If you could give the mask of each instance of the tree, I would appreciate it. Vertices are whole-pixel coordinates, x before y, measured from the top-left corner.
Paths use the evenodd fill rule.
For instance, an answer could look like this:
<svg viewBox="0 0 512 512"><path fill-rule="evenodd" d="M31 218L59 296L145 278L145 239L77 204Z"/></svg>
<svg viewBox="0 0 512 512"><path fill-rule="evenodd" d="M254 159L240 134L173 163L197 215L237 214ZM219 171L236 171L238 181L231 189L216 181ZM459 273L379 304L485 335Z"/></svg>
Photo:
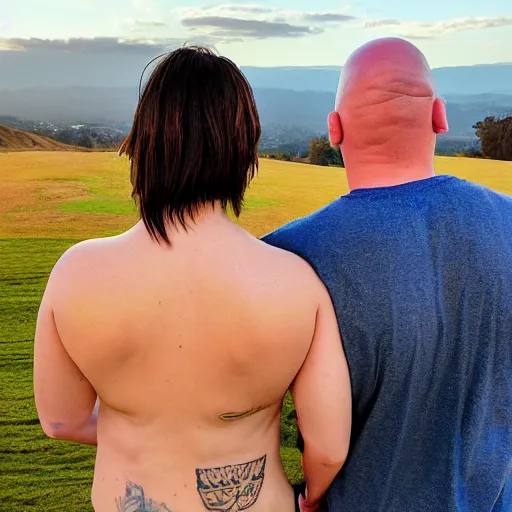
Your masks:
<svg viewBox="0 0 512 512"><path fill-rule="evenodd" d="M476 135L481 139L481 149L483 156L489 158L497 160L505 160L512 161L512 115L504 117L489 116L475 124L473 127L476 131Z"/></svg>
<svg viewBox="0 0 512 512"><path fill-rule="evenodd" d="M79 136L79 137L76 142L76 145L81 147L88 148L90 148L89 149L94 147L94 144L92 138L88 135L84 133Z"/></svg>
<svg viewBox="0 0 512 512"><path fill-rule="evenodd" d="M309 146L309 154L310 162L315 165L324 166L329 166L329 157L331 154L332 149L328 139L324 137L321 138L316 138L311 140Z"/></svg>
<svg viewBox="0 0 512 512"><path fill-rule="evenodd" d="M57 131L53 137L54 138L58 141L63 143L65 144L74 145L75 143L75 134L74 130L68 129L64 129Z"/></svg>
<svg viewBox="0 0 512 512"><path fill-rule="evenodd" d="M312 139L309 145L309 158L311 164L323 166L334 165L344 165L341 153L339 148L333 148L330 143L327 137L318 138Z"/></svg>
<svg viewBox="0 0 512 512"><path fill-rule="evenodd" d="M339 147L332 148L333 150L333 160L331 164L332 165L340 166L341 167L345 167L343 157L341 151Z"/></svg>

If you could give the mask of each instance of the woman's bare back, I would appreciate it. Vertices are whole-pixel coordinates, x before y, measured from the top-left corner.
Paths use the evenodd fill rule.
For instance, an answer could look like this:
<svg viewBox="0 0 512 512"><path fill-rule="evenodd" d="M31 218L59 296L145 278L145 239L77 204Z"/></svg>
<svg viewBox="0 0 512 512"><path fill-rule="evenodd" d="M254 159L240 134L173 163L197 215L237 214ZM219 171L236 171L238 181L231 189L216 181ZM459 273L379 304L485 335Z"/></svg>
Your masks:
<svg viewBox="0 0 512 512"><path fill-rule="evenodd" d="M101 400L98 424L98 449L92 501L97 512L144 510L200 512L208 510L294 511L293 495L278 457L281 401L307 356L314 333L320 285L312 270L299 258L266 245L247 234L225 216L213 214L200 220L190 231L172 234L172 248L154 243L141 223L121 236L79 244L63 260L62 279L69 283L54 303L55 320L65 349L93 386Z"/></svg>
<svg viewBox="0 0 512 512"><path fill-rule="evenodd" d="M327 290L307 264L295 256L262 243L230 221L226 213L227 206L240 216L245 191L258 169L259 116L250 84L233 62L202 47L182 48L166 54L156 65L141 94L130 132L119 150L131 160L130 177L142 222L121 236L78 244L61 258L52 272L39 310L34 349L34 393L43 432L53 438L98 445L93 501L97 512L151 510L191 512L210 510L293 511L293 496L279 459L279 415L283 397L293 380L292 393L305 446L303 466L308 489L308 506L316 507L345 460L350 436L350 381L335 315ZM180 221L188 223L188 230L170 226ZM99 416L94 407L99 397Z"/></svg>

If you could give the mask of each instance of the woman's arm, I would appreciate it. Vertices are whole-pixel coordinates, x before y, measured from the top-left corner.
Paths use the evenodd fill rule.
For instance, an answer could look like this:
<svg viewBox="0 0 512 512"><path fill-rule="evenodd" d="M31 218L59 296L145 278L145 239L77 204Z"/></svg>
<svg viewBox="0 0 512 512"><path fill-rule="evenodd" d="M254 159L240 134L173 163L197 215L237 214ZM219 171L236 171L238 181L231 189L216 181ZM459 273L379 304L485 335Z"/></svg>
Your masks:
<svg viewBox="0 0 512 512"><path fill-rule="evenodd" d="M64 347L60 338L55 321L52 306L52 294L57 293L56 281L58 276L52 275L49 282L40 307L36 329L34 355L34 386L36 406L42 429L49 437L93 445L97 445L97 414L99 406L95 390L70 357Z"/></svg>
<svg viewBox="0 0 512 512"><path fill-rule="evenodd" d="M297 376L291 390L297 413L298 425L304 441L304 450L302 460L306 483L306 498L301 504L304 511L313 512L318 510L323 496L342 467L347 457L351 430L351 388L348 368L332 303L326 289L322 285L322 292L318 311L315 331L310 350L303 366Z"/></svg>

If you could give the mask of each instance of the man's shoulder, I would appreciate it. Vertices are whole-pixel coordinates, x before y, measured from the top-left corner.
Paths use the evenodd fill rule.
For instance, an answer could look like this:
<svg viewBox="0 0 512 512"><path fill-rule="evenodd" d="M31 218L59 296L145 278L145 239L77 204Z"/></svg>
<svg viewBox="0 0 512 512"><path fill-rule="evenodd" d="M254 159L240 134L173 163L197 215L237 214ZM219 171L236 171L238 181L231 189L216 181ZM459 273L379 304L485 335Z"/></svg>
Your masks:
<svg viewBox="0 0 512 512"><path fill-rule="evenodd" d="M330 227L335 213L339 206L339 199L308 215L289 222L265 235L260 239L271 245L295 252L299 252L302 247L309 245L318 239L318 234L321 229Z"/></svg>
<svg viewBox="0 0 512 512"><path fill-rule="evenodd" d="M482 198L484 196L490 200L494 200L501 202L505 205L510 205L512 208L512 195L479 183L460 178L456 178L455 181L459 189L468 195L472 195L478 198Z"/></svg>
<svg viewBox="0 0 512 512"><path fill-rule="evenodd" d="M510 220L512 217L512 196L499 190L489 188L488 186L478 183L461 179L458 180L452 194L450 194L450 200L457 204L460 215L467 219L476 218L482 220L477 224L482 226L482 222L495 222L495 228L503 228L509 231L511 225ZM470 211L471 215L467 215Z"/></svg>
<svg viewBox="0 0 512 512"><path fill-rule="evenodd" d="M262 251L255 254L258 259L259 267L262 277L261 281L265 280L275 286L276 283L286 284L285 288L288 290L295 290L291 293L296 293L300 290L304 291L306 289L314 295L314 291L320 291L319 285L320 283L317 275L309 262L306 254L299 250L293 250L293 247L286 246L286 244L268 243L263 240L260 242Z"/></svg>

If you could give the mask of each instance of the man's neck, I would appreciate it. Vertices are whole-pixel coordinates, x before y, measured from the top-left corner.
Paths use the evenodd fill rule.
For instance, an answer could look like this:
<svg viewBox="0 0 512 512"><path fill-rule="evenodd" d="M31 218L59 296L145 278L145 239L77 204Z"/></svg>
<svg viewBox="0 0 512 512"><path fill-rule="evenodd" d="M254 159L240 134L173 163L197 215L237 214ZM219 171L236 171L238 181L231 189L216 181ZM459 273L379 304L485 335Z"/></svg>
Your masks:
<svg viewBox="0 0 512 512"><path fill-rule="evenodd" d="M347 167L347 178L350 191L358 189L388 187L400 185L433 177L435 173L433 165L410 166L398 165L359 165L357 166Z"/></svg>

